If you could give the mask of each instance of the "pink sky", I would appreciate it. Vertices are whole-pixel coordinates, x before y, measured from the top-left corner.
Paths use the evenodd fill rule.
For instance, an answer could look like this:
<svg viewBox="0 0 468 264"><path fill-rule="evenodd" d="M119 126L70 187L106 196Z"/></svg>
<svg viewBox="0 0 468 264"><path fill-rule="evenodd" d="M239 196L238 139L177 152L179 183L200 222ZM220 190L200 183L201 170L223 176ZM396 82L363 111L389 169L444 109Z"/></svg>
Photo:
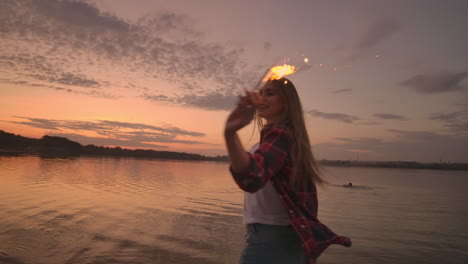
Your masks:
<svg viewBox="0 0 468 264"><path fill-rule="evenodd" d="M222 135L223 124L238 95L246 88L252 88L268 67L282 62L284 58L298 59L304 53L313 67L291 77L302 99L314 152L319 159L387 160L468 162L468 38L466 31L468 4L464 1L273 1L103 1L7 1L0 1L0 130L31 137L40 137L46 134L66 137L84 144L89 144L190 152L208 155L226 155ZM258 139L250 138L252 126L240 132L247 148Z"/></svg>

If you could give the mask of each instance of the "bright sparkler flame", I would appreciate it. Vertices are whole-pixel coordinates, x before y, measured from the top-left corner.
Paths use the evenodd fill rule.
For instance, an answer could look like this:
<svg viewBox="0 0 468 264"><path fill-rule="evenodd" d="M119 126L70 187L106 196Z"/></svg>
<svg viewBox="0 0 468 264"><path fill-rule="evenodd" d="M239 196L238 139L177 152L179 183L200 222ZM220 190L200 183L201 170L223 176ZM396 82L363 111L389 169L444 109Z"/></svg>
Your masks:
<svg viewBox="0 0 468 264"><path fill-rule="evenodd" d="M275 66L270 68L265 74L258 84L255 90L259 90L260 89L270 80L277 80L287 75L290 75L296 72L298 68L294 66L286 64L282 64L284 65Z"/></svg>
<svg viewBox="0 0 468 264"><path fill-rule="evenodd" d="M304 54L301 55L301 60L303 64L303 65L299 66L295 66L285 63L290 63L291 60L289 59L283 61L283 65L274 66L268 69L265 73L262 78L254 89L254 90L258 90L262 88L268 81L272 80L276 80L280 79L285 76L290 75L308 68L312 67L312 66L309 62L309 58L305 57L304 58ZM295 62L291 62L296 64L293 65L300 65ZM292 60L296 61L296 59Z"/></svg>
<svg viewBox="0 0 468 264"><path fill-rule="evenodd" d="M281 66L276 66L271 68L270 70L272 73L271 79L279 79L283 77L284 76L292 74L296 71L294 66L286 64L285 64Z"/></svg>

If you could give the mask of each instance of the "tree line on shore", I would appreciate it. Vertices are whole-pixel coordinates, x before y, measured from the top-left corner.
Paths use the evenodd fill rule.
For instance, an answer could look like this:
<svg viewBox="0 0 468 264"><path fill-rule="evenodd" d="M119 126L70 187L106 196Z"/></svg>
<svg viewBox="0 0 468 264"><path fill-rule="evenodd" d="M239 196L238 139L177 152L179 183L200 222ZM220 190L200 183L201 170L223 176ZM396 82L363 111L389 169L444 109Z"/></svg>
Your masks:
<svg viewBox="0 0 468 264"><path fill-rule="evenodd" d="M25 137L0 130L0 155L8 156L37 155L44 158L63 158L83 156L133 157L138 158L172 159L179 160L214 161L229 162L228 156L217 156L211 157L192 153L138 149L127 149L119 147L109 147L90 145L84 145L66 138L46 135L39 139ZM468 170L468 163L443 163L439 162L433 163L424 163L408 161L362 161L340 160L327 160L323 159L319 161L321 165L329 166L350 167L368 167L391 168L433 169L444 170Z"/></svg>
<svg viewBox="0 0 468 264"><path fill-rule="evenodd" d="M45 158L59 158L83 156L99 156L122 157L154 158L159 159L191 160L204 161L228 161L228 156L217 156L213 157L190 153L167 151L162 151L139 149L127 149L119 147L109 147L90 145L82 145L79 143L63 137L50 136L46 135L39 139L30 138L17 135L0 130L0 155L18 156L21 155L38 155Z"/></svg>

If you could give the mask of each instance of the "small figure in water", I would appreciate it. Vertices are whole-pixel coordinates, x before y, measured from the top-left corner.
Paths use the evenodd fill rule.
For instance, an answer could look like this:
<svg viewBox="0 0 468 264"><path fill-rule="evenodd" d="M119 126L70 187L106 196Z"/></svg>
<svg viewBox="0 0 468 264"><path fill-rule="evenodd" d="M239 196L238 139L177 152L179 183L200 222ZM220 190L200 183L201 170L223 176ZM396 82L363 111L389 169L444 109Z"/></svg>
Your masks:
<svg viewBox="0 0 468 264"><path fill-rule="evenodd" d="M348 186L351 187L353 186L351 182L349 182Z"/></svg>

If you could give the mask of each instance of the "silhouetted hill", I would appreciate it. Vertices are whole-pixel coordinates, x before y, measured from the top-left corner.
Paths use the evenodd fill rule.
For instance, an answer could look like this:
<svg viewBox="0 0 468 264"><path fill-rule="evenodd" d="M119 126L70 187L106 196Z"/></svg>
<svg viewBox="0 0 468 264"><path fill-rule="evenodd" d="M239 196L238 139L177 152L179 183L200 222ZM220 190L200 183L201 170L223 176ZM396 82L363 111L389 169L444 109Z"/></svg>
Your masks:
<svg viewBox="0 0 468 264"><path fill-rule="evenodd" d="M81 156L79 155L94 156L129 157L144 158L186 160L211 161L220 161L225 162L229 161L228 156L220 156L212 157L196 154L180 152L162 151L135 149L135 150L118 147L113 148L100 146L90 145L84 146L77 142L62 137L44 136L40 139L29 138L5 132L0 129L0 155L18 156L21 155L38 155L45 158L68 157ZM404 161L352 161L330 160L320 160L321 165L345 167L367 167L390 168L432 169L441 170L468 170L468 163L424 163Z"/></svg>
<svg viewBox="0 0 468 264"><path fill-rule="evenodd" d="M136 149L134 150L117 147L112 148L108 147L89 145L84 146L77 142L62 137L44 136L40 139L29 138L5 132L0 130L0 155L8 155L12 156L23 155L37 155L48 158L63 157L71 157L83 155L96 156L131 157L153 158L162 159L190 160L211 161L228 161L228 156L223 156L209 157L204 155L180 152L162 151Z"/></svg>

